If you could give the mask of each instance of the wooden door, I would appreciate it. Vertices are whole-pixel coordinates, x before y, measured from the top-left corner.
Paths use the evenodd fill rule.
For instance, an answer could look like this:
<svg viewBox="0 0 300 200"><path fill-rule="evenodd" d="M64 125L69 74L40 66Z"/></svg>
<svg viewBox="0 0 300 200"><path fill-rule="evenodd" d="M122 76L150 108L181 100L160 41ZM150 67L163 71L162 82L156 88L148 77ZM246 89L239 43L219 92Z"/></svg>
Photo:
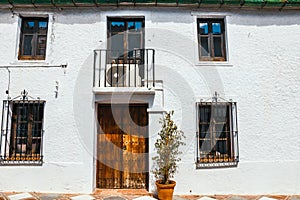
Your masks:
<svg viewBox="0 0 300 200"><path fill-rule="evenodd" d="M135 189L148 187L148 123L147 104L100 104L98 107L98 120L99 124L98 129L98 141L97 184L97 188L130 188Z"/></svg>

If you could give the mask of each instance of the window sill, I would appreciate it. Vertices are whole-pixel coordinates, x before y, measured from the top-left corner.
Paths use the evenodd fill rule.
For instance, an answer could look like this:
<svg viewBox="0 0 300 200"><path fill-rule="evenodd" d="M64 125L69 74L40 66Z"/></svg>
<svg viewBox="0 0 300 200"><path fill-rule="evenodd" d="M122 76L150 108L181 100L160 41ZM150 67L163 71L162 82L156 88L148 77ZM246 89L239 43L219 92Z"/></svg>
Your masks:
<svg viewBox="0 0 300 200"><path fill-rule="evenodd" d="M0 166L3 166L8 165L6 166L13 165L15 166L20 165L26 165L41 166L43 164L43 160L42 159L38 160L12 160L0 159Z"/></svg>
<svg viewBox="0 0 300 200"><path fill-rule="evenodd" d="M113 94L111 93L118 94L133 94L150 95L155 95L155 90L153 89L149 89L145 87L94 87L93 89L93 93L96 94Z"/></svg>
<svg viewBox="0 0 300 200"><path fill-rule="evenodd" d="M196 63L196 66L208 66L223 67L233 67L233 65L228 62L222 62L221 61L219 62L212 61L212 62L207 61L209 62L200 62Z"/></svg>
<svg viewBox="0 0 300 200"><path fill-rule="evenodd" d="M223 162L207 163L196 163L196 169L202 169L217 168L224 168L237 167L238 163L238 161L234 161L232 162Z"/></svg>
<svg viewBox="0 0 300 200"><path fill-rule="evenodd" d="M57 67L66 68L67 66L67 64L50 64L44 61L38 61L34 60L36 61L19 61L11 63L10 63L7 65L0 65L0 68L16 68L29 67L27 68L36 67L42 67L46 68Z"/></svg>
<svg viewBox="0 0 300 200"><path fill-rule="evenodd" d="M48 65L50 64L44 61L46 60L18 60L9 64L14 65L33 65L31 64L40 65Z"/></svg>

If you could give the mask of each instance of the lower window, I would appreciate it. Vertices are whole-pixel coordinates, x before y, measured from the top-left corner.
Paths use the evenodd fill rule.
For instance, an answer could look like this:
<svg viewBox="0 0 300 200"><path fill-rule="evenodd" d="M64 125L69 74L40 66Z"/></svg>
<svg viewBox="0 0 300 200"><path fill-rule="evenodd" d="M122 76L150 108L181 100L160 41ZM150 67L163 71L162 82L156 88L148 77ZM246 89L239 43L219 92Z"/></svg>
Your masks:
<svg viewBox="0 0 300 200"><path fill-rule="evenodd" d="M231 164L236 165L238 160L238 142L236 103L232 102L219 102L203 102L197 103L198 115L198 134L197 138L198 142L198 150L197 163L199 167L204 166L225 166Z"/></svg>
<svg viewBox="0 0 300 200"><path fill-rule="evenodd" d="M45 101L37 100L11 100L3 102L2 130L0 147L1 153L1 164L10 163L23 164L30 163L42 163L42 157L43 159L42 150L43 126L43 121L44 109Z"/></svg>

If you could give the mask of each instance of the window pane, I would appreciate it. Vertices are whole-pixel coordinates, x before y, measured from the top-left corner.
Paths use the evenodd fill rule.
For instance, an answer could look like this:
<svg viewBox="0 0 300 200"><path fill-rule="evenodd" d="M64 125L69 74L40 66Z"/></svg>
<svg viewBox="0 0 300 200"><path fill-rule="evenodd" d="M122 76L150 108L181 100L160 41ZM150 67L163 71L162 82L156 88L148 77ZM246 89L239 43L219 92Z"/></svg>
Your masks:
<svg viewBox="0 0 300 200"><path fill-rule="evenodd" d="M215 34L221 34L221 24L219 23L212 23L212 33Z"/></svg>
<svg viewBox="0 0 300 200"><path fill-rule="evenodd" d="M209 44L208 37L200 37L200 56L209 56Z"/></svg>
<svg viewBox="0 0 300 200"><path fill-rule="evenodd" d="M46 29L47 27L47 22L40 21L38 24L38 28L41 29Z"/></svg>
<svg viewBox="0 0 300 200"><path fill-rule="evenodd" d="M47 37L45 36L38 36L38 39L37 50L36 54L39 55L45 56L46 50L46 43Z"/></svg>
<svg viewBox="0 0 300 200"><path fill-rule="evenodd" d="M227 121L228 113L228 108L227 110L228 106L225 104L221 105L215 105L213 111L213 116L216 122L225 122Z"/></svg>
<svg viewBox="0 0 300 200"><path fill-rule="evenodd" d="M128 43L129 57L132 57L134 53L133 50L136 49L140 49L141 47L141 35L139 34L128 34ZM139 53L138 51L137 53Z"/></svg>
<svg viewBox="0 0 300 200"><path fill-rule="evenodd" d="M226 139L228 134L229 134L229 130L227 130L227 128L226 124L222 125L219 125L218 130L219 131L218 138L225 139Z"/></svg>
<svg viewBox="0 0 300 200"><path fill-rule="evenodd" d="M221 154L228 154L226 146L226 141L218 141L215 147L217 152L219 152Z"/></svg>
<svg viewBox="0 0 300 200"><path fill-rule="evenodd" d="M210 105L199 106L199 124L200 138L210 138L211 136L209 129L210 127L211 108L211 106Z"/></svg>
<svg viewBox="0 0 300 200"><path fill-rule="evenodd" d="M25 104L24 106L22 105L18 105L18 107L16 107L17 111L17 116L18 116L17 120L20 122L23 122L28 120L28 110Z"/></svg>
<svg viewBox="0 0 300 200"><path fill-rule="evenodd" d="M217 57L222 57L222 50L221 37L215 37L213 38L214 48L214 56Z"/></svg>
<svg viewBox="0 0 300 200"><path fill-rule="evenodd" d="M121 21L117 22L119 21L113 21L113 23L112 21L110 25L111 27L111 32L121 32L125 31L125 22L119 22Z"/></svg>
<svg viewBox="0 0 300 200"><path fill-rule="evenodd" d="M27 136L28 128L28 124L26 123L21 123L19 124L18 125L16 135L18 137L23 137Z"/></svg>
<svg viewBox="0 0 300 200"><path fill-rule="evenodd" d="M35 120L38 124L38 122L40 123L43 118L43 104L35 104L33 107L34 122Z"/></svg>
<svg viewBox="0 0 300 200"><path fill-rule="evenodd" d="M17 148L15 153L19 153L26 154L26 140L24 139L18 139L17 142Z"/></svg>
<svg viewBox="0 0 300 200"><path fill-rule="evenodd" d="M32 47L34 42L33 39L33 35L24 35L23 42L23 55L32 55Z"/></svg>
<svg viewBox="0 0 300 200"><path fill-rule="evenodd" d="M199 33L202 35L207 35L208 33L208 23L199 23Z"/></svg>
<svg viewBox="0 0 300 200"><path fill-rule="evenodd" d="M200 144L200 150L206 152L210 152L212 148L211 147L211 141L209 140L203 140L205 141L201 141Z"/></svg>
<svg viewBox="0 0 300 200"><path fill-rule="evenodd" d="M24 33L33 33L34 31L34 26L35 22L33 21L24 21L23 30Z"/></svg>
<svg viewBox="0 0 300 200"><path fill-rule="evenodd" d="M201 138L207 137L206 136L206 132L210 131L209 130L209 124L200 124L200 131L202 134L201 133Z"/></svg>
<svg viewBox="0 0 300 200"><path fill-rule="evenodd" d="M142 30L142 22L137 22L131 21L129 22L128 23L128 27L127 27L130 32L141 32Z"/></svg>
<svg viewBox="0 0 300 200"><path fill-rule="evenodd" d="M221 138L219 137L224 137L225 136L226 138L225 130L226 132L226 124L217 124L215 125L216 137ZM222 134L223 133L225 134Z"/></svg>
<svg viewBox="0 0 300 200"><path fill-rule="evenodd" d="M34 123L32 129L32 136L35 137L41 137L42 127L42 123Z"/></svg>
<svg viewBox="0 0 300 200"><path fill-rule="evenodd" d="M128 47L129 51L131 51L137 48L141 48L141 35L139 34L129 34L128 37Z"/></svg>
<svg viewBox="0 0 300 200"><path fill-rule="evenodd" d="M142 22L135 22L135 30L138 31L142 31L143 26L142 28Z"/></svg>
<svg viewBox="0 0 300 200"><path fill-rule="evenodd" d="M47 33L47 29L48 23L46 22L42 22L42 21L38 23L38 33L41 34L46 34Z"/></svg>
<svg viewBox="0 0 300 200"><path fill-rule="evenodd" d="M116 58L117 57L123 57L124 55L124 34L118 34L111 37L111 44L112 56Z"/></svg>
<svg viewBox="0 0 300 200"><path fill-rule="evenodd" d="M39 139L32 139L32 154L39 154L40 150L41 139L37 138Z"/></svg>
<svg viewBox="0 0 300 200"><path fill-rule="evenodd" d="M210 122L211 112L211 106L209 105L205 106L200 106L200 122L204 122L208 123Z"/></svg>
<svg viewBox="0 0 300 200"><path fill-rule="evenodd" d="M207 124L204 124L206 125L200 125L200 138L210 138L209 126L211 125Z"/></svg>

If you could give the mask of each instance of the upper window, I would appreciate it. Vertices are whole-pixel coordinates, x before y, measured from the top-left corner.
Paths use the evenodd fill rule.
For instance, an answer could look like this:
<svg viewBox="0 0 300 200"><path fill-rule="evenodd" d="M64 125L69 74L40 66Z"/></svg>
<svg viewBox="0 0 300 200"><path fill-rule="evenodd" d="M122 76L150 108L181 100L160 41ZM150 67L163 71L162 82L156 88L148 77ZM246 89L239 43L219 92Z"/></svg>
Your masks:
<svg viewBox="0 0 300 200"><path fill-rule="evenodd" d="M42 146L43 128L43 124L44 106L45 102L40 100L27 100L5 100L3 103L2 130L0 141L0 153L1 151L0 160L1 164L9 163L10 164L15 163L15 164L38 163L42 164Z"/></svg>
<svg viewBox="0 0 300 200"><path fill-rule="evenodd" d="M201 102L197 104L198 114L198 155L197 162L198 164L235 163L238 161L237 121L236 114L236 103L232 102Z"/></svg>
<svg viewBox="0 0 300 200"><path fill-rule="evenodd" d="M22 17L22 22L20 40L19 55L19 59L24 60L43 60L45 59L46 51L47 37L48 25L48 18L43 18L39 17L35 18L29 17Z"/></svg>
<svg viewBox="0 0 300 200"><path fill-rule="evenodd" d="M198 38L199 58L200 61L225 61L227 60L226 55L226 41L225 32L224 19L215 19L203 18L199 18L197 21Z"/></svg>
<svg viewBox="0 0 300 200"><path fill-rule="evenodd" d="M141 18L108 18L108 43L109 57L108 61L109 63L113 62L118 63L127 63L138 62L141 58L141 50L144 46L144 18L140 17Z"/></svg>

